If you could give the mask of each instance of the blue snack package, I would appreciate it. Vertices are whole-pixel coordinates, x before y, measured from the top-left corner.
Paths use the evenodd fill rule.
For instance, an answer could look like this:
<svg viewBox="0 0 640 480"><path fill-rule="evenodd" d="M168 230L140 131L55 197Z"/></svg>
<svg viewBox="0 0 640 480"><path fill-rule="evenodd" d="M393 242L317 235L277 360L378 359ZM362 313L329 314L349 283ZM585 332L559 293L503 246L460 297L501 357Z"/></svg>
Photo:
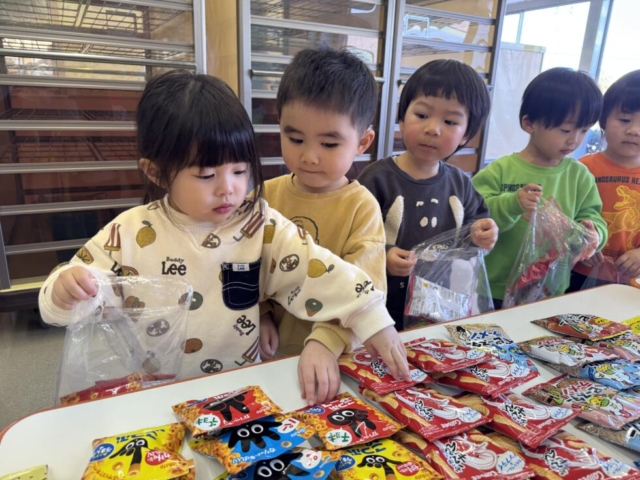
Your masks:
<svg viewBox="0 0 640 480"><path fill-rule="evenodd" d="M631 363L625 360L616 360L614 361L600 362L586 365L579 367L566 367L561 365L549 364L548 365L564 373L580 378L588 379L607 386L620 390L624 390L636 387L640 387L640 364Z"/></svg>
<svg viewBox="0 0 640 480"><path fill-rule="evenodd" d="M283 454L276 458L268 460L262 460L237 474L233 474L223 477L228 480L264 480L268 479L293 480L303 477L318 480L324 480L328 478L341 456L341 452L333 452L302 448L295 448L289 452Z"/></svg>

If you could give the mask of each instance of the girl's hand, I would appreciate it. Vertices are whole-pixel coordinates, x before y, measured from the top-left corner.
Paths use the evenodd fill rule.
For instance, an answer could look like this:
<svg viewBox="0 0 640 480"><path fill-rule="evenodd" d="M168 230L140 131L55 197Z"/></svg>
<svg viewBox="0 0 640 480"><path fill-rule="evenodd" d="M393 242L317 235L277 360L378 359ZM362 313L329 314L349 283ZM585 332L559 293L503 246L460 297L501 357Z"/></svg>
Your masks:
<svg viewBox="0 0 640 480"><path fill-rule="evenodd" d="M260 351L260 356L262 360L273 359L279 345L279 337L277 329L273 321L271 312L268 312L261 315L260 320L260 341L259 345Z"/></svg>
<svg viewBox="0 0 640 480"><path fill-rule="evenodd" d="M406 350L402 341L394 326L389 326L380 331L368 339L364 344L373 359L380 357L390 370L393 377L397 380L406 380L410 378L409 368Z"/></svg>
<svg viewBox="0 0 640 480"><path fill-rule="evenodd" d="M525 212L535 212L542 197L542 186L535 184L528 184L517 191L518 200Z"/></svg>
<svg viewBox="0 0 640 480"><path fill-rule="evenodd" d="M341 383L340 373L337 360L333 353L321 343L315 340L310 340L306 345L301 354L298 365L298 375L302 398L306 399L308 405L320 404L333 399L338 393Z"/></svg>
<svg viewBox="0 0 640 480"><path fill-rule="evenodd" d="M52 302L59 308L66 310L71 310L78 302L90 299L98 293L98 288L94 282L94 277L86 268L75 266L61 272L52 287Z"/></svg>
<svg viewBox="0 0 640 480"><path fill-rule="evenodd" d="M497 242L499 230L497 225L493 219L488 218L478 220L471 225L471 240L474 245L487 250L491 250Z"/></svg>
<svg viewBox="0 0 640 480"><path fill-rule="evenodd" d="M397 247L392 247L387 253L387 271L394 276L406 276L410 275L417 261L417 257L410 251L401 249Z"/></svg>
<svg viewBox="0 0 640 480"><path fill-rule="evenodd" d="M635 249L628 251L620 257L618 259L614 264L614 266L622 276L633 278L640 276L640 248Z"/></svg>

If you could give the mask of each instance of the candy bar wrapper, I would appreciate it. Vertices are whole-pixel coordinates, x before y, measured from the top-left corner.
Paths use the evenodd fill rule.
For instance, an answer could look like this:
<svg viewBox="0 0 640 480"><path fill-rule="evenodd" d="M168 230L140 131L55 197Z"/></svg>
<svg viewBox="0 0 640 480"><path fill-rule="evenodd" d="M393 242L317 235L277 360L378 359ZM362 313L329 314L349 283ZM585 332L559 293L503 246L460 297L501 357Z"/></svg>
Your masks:
<svg viewBox="0 0 640 480"><path fill-rule="evenodd" d="M337 396L335 400L330 402L295 412L295 416L315 429L327 450L335 450L369 442L376 439L386 438L401 429L402 425L359 399L345 392Z"/></svg>
<svg viewBox="0 0 640 480"><path fill-rule="evenodd" d="M570 376L587 379L618 390L624 390L636 387L640 387L640 364L631 363L623 360L618 360L611 362L603 362L595 364L590 364L582 366L572 367L547 363L547 365L563 373L569 374Z"/></svg>
<svg viewBox="0 0 640 480"><path fill-rule="evenodd" d="M456 398L459 402L469 406L488 416L491 420L489 427L510 437L530 447L536 447L547 438L553 435L566 425L580 413L575 409L534 404L517 394L511 393L492 398L480 397L476 395L467 395Z"/></svg>
<svg viewBox="0 0 640 480"><path fill-rule="evenodd" d="M568 339L555 336L545 336L532 339L518 344L522 350L532 357L552 363L573 367L595 362L617 359L618 355L609 350L581 344Z"/></svg>
<svg viewBox="0 0 640 480"><path fill-rule="evenodd" d="M482 395L495 396L505 393L530 380L539 376L539 372L511 361L501 360L493 357L486 361L474 366L452 372L432 374L437 383L458 388L464 390Z"/></svg>
<svg viewBox="0 0 640 480"><path fill-rule="evenodd" d="M337 478L341 480L383 479L394 480L439 480L444 478L431 468L429 464L398 443L390 439L382 439L368 444L344 450L341 458L336 467Z"/></svg>
<svg viewBox="0 0 640 480"><path fill-rule="evenodd" d="M524 392L525 395L546 404L580 409L580 418L611 429L620 429L625 424L640 419L640 394L620 392L612 388L584 379L571 378L566 375L562 375L552 379L548 382L533 387Z"/></svg>
<svg viewBox="0 0 640 480"><path fill-rule="evenodd" d="M426 339L422 338L413 341L406 344L407 350L407 358L409 362L427 372L437 372L444 373L475 365L487 359L487 354L480 350L470 348L444 340L438 339Z"/></svg>
<svg viewBox="0 0 640 480"><path fill-rule="evenodd" d="M48 465L40 465L16 472L9 474L1 476L0 480L48 480Z"/></svg>
<svg viewBox="0 0 640 480"><path fill-rule="evenodd" d="M191 400L172 406L174 413L188 427L194 438L206 434L212 435L218 433L223 429L234 427L271 415L278 414L282 411L264 392L259 386L250 386L238 390L199 400Z"/></svg>
<svg viewBox="0 0 640 480"><path fill-rule="evenodd" d="M353 352L344 354L339 357L338 362L340 370L358 381L362 388L368 388L379 394L384 394L418 384L432 381L425 372L414 368L410 368L410 378L407 380L395 380L387 366L379 359L374 360L364 347Z"/></svg>
<svg viewBox="0 0 640 480"><path fill-rule="evenodd" d="M582 343L599 348L611 350L621 358L633 362L640 362L640 335L628 332L611 339L600 340L596 341L582 340Z"/></svg>
<svg viewBox="0 0 640 480"><path fill-rule="evenodd" d="M632 333L636 335L640 335L640 316L637 316L630 319L620 322L623 324L630 327L632 331Z"/></svg>
<svg viewBox="0 0 640 480"><path fill-rule="evenodd" d="M274 459L266 460L261 460L236 475L227 473L221 475L215 480L249 480L253 479L292 480L300 479L301 477L316 480L324 480L328 478L342 454L338 451L332 452L303 448L295 448Z"/></svg>
<svg viewBox="0 0 640 480"><path fill-rule="evenodd" d="M475 429L459 435L438 440L429 445L429 461L436 470L448 479L474 479L494 477L503 480L519 480L534 477L534 472L528 467L520 454L506 449Z"/></svg>
<svg viewBox="0 0 640 480"><path fill-rule="evenodd" d="M582 430L611 443L633 450L640 452L640 422L633 422L626 425L620 430L613 430L591 423L585 422L577 426L578 429Z"/></svg>
<svg viewBox="0 0 640 480"><path fill-rule="evenodd" d="M558 334L590 340L600 340L614 337L631 331L630 327L620 323L611 321L598 316L582 314L563 314L532 321L531 322L553 332Z"/></svg>
<svg viewBox="0 0 640 480"><path fill-rule="evenodd" d="M191 441L189 445L194 451L217 459L230 474L237 474L259 461L274 459L295 447L300 445L316 433L312 427L295 418L290 414L280 414L278 415L265 417L242 425L225 430L217 436L210 435L202 436Z"/></svg>
<svg viewBox="0 0 640 480"><path fill-rule="evenodd" d="M573 435L566 432L560 432L545 441L536 448L530 448L519 445L511 439L497 433L488 434L494 441L513 452L522 454L527 464L536 474L536 479L555 480L582 480L599 479L636 480L640 479L640 472L630 466L597 452L594 448Z"/></svg>
<svg viewBox="0 0 640 480"><path fill-rule="evenodd" d="M491 324L466 324L462 325L445 325L454 342L459 345L463 345L470 348L475 348L486 352L508 362L514 362L521 366L537 371L537 368L534 364L520 348L506 333L500 326Z"/></svg>
<svg viewBox="0 0 640 480"><path fill-rule="evenodd" d="M363 396L376 402L381 406L394 418L422 437L431 441L444 437L461 433L483 424L488 423L489 419L472 408L457 402L455 399L425 387L414 387L380 396L369 390L363 390Z"/></svg>
<svg viewBox="0 0 640 480"><path fill-rule="evenodd" d="M181 449L185 434L185 427L178 423L137 430L109 437L100 438L93 441L93 453L88 465L83 474L82 480L101 480L107 478L135 478L139 480L174 480L189 474L191 465L179 454Z"/></svg>

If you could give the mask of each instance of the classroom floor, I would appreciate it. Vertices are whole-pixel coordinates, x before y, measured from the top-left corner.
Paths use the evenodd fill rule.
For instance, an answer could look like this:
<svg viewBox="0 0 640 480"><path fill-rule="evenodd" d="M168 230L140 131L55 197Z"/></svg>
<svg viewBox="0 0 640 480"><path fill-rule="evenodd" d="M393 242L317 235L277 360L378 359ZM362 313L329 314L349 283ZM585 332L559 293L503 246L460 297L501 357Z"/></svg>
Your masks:
<svg viewBox="0 0 640 480"><path fill-rule="evenodd" d="M0 431L13 422L36 411L53 406L56 390L56 383L65 332L63 328L41 328L35 313L30 310L11 313L0 313Z"/></svg>

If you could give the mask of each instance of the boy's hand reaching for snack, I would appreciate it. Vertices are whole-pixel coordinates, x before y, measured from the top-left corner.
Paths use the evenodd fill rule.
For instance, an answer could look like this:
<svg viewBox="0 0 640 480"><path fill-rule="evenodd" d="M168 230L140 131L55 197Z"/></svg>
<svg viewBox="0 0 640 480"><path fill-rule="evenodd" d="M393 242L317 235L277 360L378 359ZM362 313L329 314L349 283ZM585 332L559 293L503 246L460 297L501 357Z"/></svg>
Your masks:
<svg viewBox="0 0 640 480"><path fill-rule="evenodd" d="M75 266L61 272L52 287L52 302L59 308L66 310L72 310L75 304L81 301L87 300L94 296L98 293L98 288L94 281L94 277L89 270L79 266Z"/></svg>
<svg viewBox="0 0 640 480"><path fill-rule="evenodd" d="M417 261L417 258L412 251L401 249L397 247L392 247L387 253L387 271L394 276L406 276L410 275Z"/></svg>
<svg viewBox="0 0 640 480"><path fill-rule="evenodd" d="M600 252L596 252L594 255L587 259L582 260L581 263L588 267L593 268L603 263L605 259L604 255Z"/></svg>
<svg viewBox="0 0 640 480"><path fill-rule="evenodd" d="M333 353L321 343L315 340L310 340L304 348L301 354L298 365L298 375L302 398L306 399L308 405L320 404L333 399L338 393L341 383L340 372L338 366L337 360Z"/></svg>
<svg viewBox="0 0 640 480"><path fill-rule="evenodd" d="M640 275L640 248L636 248L628 251L620 257L617 260L614 264L614 266L620 274L627 277L634 278Z"/></svg>
<svg viewBox="0 0 640 480"><path fill-rule="evenodd" d="M481 219L473 223L470 229L471 233L471 240L474 245L487 250L491 250L497 241L498 237L498 227L494 220L489 218Z"/></svg>
<svg viewBox="0 0 640 480"><path fill-rule="evenodd" d="M380 357L387 366L393 376L397 380L405 380L410 378L409 366L407 359L407 353L403 343L397 331L393 325L385 328L369 338L364 344L367 350L374 360Z"/></svg>
<svg viewBox="0 0 640 480"><path fill-rule="evenodd" d="M528 184L517 191L518 200L525 212L535 212L542 197L542 186L535 184Z"/></svg>
<svg viewBox="0 0 640 480"><path fill-rule="evenodd" d="M272 359L277 351L279 344L279 337L278 332L273 320L271 312L265 312L260 317L260 342L259 346L261 359L264 360Z"/></svg>

